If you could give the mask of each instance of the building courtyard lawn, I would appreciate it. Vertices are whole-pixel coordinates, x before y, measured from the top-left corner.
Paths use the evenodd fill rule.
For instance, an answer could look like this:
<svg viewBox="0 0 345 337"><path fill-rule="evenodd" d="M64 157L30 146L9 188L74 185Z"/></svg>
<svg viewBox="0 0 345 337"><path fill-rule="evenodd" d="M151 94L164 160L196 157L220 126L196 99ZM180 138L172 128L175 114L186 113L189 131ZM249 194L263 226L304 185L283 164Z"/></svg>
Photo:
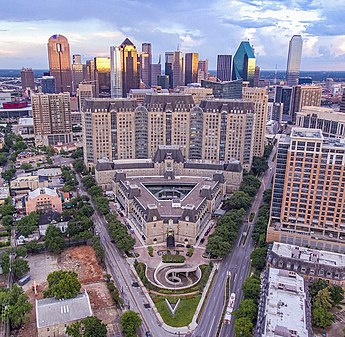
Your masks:
<svg viewBox="0 0 345 337"><path fill-rule="evenodd" d="M175 314L175 317L172 316L165 301L165 297L161 296L152 296L153 300L155 303L157 309L165 323L170 326L175 327L181 327L189 325L191 322L201 298L201 295L197 295L195 296L184 298L182 296L178 308ZM167 297L170 303L175 303L178 301L178 297Z"/></svg>

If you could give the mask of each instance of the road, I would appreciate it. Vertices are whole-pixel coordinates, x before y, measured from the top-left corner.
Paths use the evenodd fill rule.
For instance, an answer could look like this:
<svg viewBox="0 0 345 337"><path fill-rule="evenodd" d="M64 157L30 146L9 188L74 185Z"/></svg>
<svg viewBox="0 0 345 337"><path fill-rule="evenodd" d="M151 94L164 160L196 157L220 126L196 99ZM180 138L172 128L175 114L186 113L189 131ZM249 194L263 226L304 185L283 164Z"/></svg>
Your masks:
<svg viewBox="0 0 345 337"><path fill-rule="evenodd" d="M231 273L231 287L230 292L236 294L235 309L238 307L242 297L242 285L249 272L250 264L250 256L255 244L251 238L251 234L253 229L253 225L249 227L247 240L243 246L242 241L242 235L239 235L235 243L233 251L227 256L223 260L220 264L218 272L214 280L212 288L209 294L198 326L193 334L193 337L215 337L217 332L218 327L222 317L225 301L225 288L226 276L229 270ZM255 215L252 224L256 222L258 211L261 204L264 190L270 187L271 182L274 170L274 164L272 161L276 151L275 146L269 158L269 169L265 172L261 178L261 187L257 193L251 208L248 212L248 215L254 211ZM220 333L220 337L227 337L234 336L234 326L233 319L229 325L222 325ZM239 232L242 233L244 229L245 223Z"/></svg>
<svg viewBox="0 0 345 337"><path fill-rule="evenodd" d="M104 248L107 266L119 290L124 301L125 306L129 309L138 312L141 316L143 323L140 329L140 335L145 337L145 332L150 331L154 337L176 337L176 335L167 332L160 326L153 309L146 309L144 306L147 302L144 294L142 288L133 288L132 283L137 281L128 264L116 247L111 241L106 228L106 223L104 217L95 211L93 218L96 230L98 231L101 242ZM79 194L89 195L83 188L80 177L77 173L77 177L79 184ZM96 209L90 197L90 201L95 210Z"/></svg>

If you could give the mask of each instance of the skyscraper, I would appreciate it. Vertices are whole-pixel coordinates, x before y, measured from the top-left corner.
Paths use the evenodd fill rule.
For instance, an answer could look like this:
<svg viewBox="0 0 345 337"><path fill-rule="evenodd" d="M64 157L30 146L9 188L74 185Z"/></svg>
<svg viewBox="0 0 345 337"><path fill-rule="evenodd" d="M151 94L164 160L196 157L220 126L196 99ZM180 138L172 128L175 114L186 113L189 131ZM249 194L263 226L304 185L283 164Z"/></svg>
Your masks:
<svg viewBox="0 0 345 337"><path fill-rule="evenodd" d="M51 94L56 93L56 86L55 77L53 76L43 76L41 80L41 84L42 92L46 94Z"/></svg>
<svg viewBox="0 0 345 337"><path fill-rule="evenodd" d="M151 43L142 43L142 51L140 59L140 75L141 79L147 88L151 87L151 74L152 68L151 70L152 58L152 48Z"/></svg>
<svg viewBox="0 0 345 337"><path fill-rule="evenodd" d="M198 79L198 53L186 53L185 56L185 85L187 85L191 83L197 83Z"/></svg>
<svg viewBox="0 0 345 337"><path fill-rule="evenodd" d="M130 89L138 89L140 86L140 73L137 50L135 45L127 38L126 38L119 47L110 47L110 53L111 83L111 96L115 98L126 97Z"/></svg>
<svg viewBox="0 0 345 337"><path fill-rule="evenodd" d="M50 75L55 77L56 85L56 93L67 92L71 93L72 89L72 79L71 70L70 53L70 49L68 41L66 37L62 35L56 34L49 38L48 43L48 55L49 63Z"/></svg>
<svg viewBox="0 0 345 337"><path fill-rule="evenodd" d="M151 64L151 86L155 86L158 85L158 76L162 75L161 74L161 67L160 58L159 61L157 64Z"/></svg>
<svg viewBox="0 0 345 337"><path fill-rule="evenodd" d="M94 89L94 85L92 84L90 84L80 83L78 87L77 92L78 101L79 111L83 111L83 109L84 101L87 99L93 98Z"/></svg>
<svg viewBox="0 0 345 337"><path fill-rule="evenodd" d="M75 93L77 92L78 85L84 80L84 72L83 65L81 62L81 55L77 54L74 54L72 57L72 92Z"/></svg>
<svg viewBox="0 0 345 337"><path fill-rule="evenodd" d="M231 79L232 56L233 55L218 55L217 58L217 77L221 82L224 81L230 81Z"/></svg>
<svg viewBox="0 0 345 337"><path fill-rule="evenodd" d="M256 61L253 48L248 41L242 41L239 46L234 56L233 62L233 66L232 75L233 80L239 79L243 79L243 81L249 81L250 86L254 86L254 77L255 67Z"/></svg>
<svg viewBox="0 0 345 337"><path fill-rule="evenodd" d="M26 90L26 88L29 88L33 90L35 89L34 76L32 68L22 68L21 73L21 78L22 90Z"/></svg>
<svg viewBox="0 0 345 337"><path fill-rule="evenodd" d="M95 69L95 81L96 97L104 98L105 97L110 97L111 93L111 82L110 77L111 73L110 64L110 58L108 57L95 57L94 61Z"/></svg>
<svg viewBox="0 0 345 337"><path fill-rule="evenodd" d="M172 88L173 88L173 65L174 53L172 52L166 52L165 55L165 75L168 76L169 76L169 87Z"/></svg>
<svg viewBox="0 0 345 337"><path fill-rule="evenodd" d="M289 43L288 59L287 62L286 79L287 85L290 86L298 85L299 76L300 74L300 68L302 51L302 47L303 43L301 35L294 35L291 39Z"/></svg>
<svg viewBox="0 0 345 337"><path fill-rule="evenodd" d="M254 78L254 87L259 87L260 77L260 67L258 66L255 67Z"/></svg>
<svg viewBox="0 0 345 337"><path fill-rule="evenodd" d="M206 59L204 60L199 60L198 63L198 83L201 83L201 80L207 80L208 78L208 60Z"/></svg>

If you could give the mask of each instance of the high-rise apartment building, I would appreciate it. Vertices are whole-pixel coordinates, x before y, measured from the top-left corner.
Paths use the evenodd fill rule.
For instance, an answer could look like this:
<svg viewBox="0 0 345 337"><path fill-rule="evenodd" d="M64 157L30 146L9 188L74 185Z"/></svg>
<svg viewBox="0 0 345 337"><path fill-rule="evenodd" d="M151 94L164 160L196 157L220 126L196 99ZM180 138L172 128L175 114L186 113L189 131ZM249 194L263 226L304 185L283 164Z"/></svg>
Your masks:
<svg viewBox="0 0 345 337"><path fill-rule="evenodd" d="M256 61L253 48L248 41L242 41L239 46L235 54L233 60L232 80L242 79L249 82L250 86L254 86L254 77Z"/></svg>
<svg viewBox="0 0 345 337"><path fill-rule="evenodd" d="M53 76L43 76L41 80L41 83L42 93L48 94L52 94L56 93L56 86L55 77Z"/></svg>
<svg viewBox="0 0 345 337"><path fill-rule="evenodd" d="M185 85L187 85L191 83L197 83L198 79L198 53L186 53L185 56Z"/></svg>
<svg viewBox="0 0 345 337"><path fill-rule="evenodd" d="M41 93L32 95L31 99L32 105L32 113L34 125L35 142L36 146L44 145L46 146L55 145L59 143L65 144L72 142L72 126L70 104L70 97L69 93L51 94L44 94Z"/></svg>
<svg viewBox="0 0 345 337"><path fill-rule="evenodd" d="M32 68L22 68L21 73L21 78L22 90L26 90L26 88L31 88L29 89L33 90L35 89L34 74Z"/></svg>
<svg viewBox="0 0 345 337"><path fill-rule="evenodd" d="M294 35L291 39L289 43L289 47L287 64L286 77L286 81L288 86L293 86L298 85L298 83L300 72L300 68L302 51L303 41L301 35Z"/></svg>
<svg viewBox="0 0 345 337"><path fill-rule="evenodd" d="M78 103L79 111L82 111L83 106L86 99L89 99L94 97L93 94L95 90L93 84L81 83L80 83L77 90Z"/></svg>
<svg viewBox="0 0 345 337"><path fill-rule="evenodd" d="M211 162L227 162L238 159L246 169L250 169L253 155L255 117L254 106L252 102L240 100L202 100L199 106L195 105L192 95L179 94L169 95L152 94L146 96L143 104L139 105L136 100L124 99L99 100L95 99L85 101L83 108L84 112L84 153L85 165L94 166L99 158L106 157L110 160L121 159L139 159L152 158L159 145L175 145L179 146L184 157L195 160L205 160Z"/></svg>
<svg viewBox="0 0 345 337"><path fill-rule="evenodd" d="M201 83L201 80L207 80L208 78L208 60L206 59L204 60L199 60L198 63L198 78L197 82L200 83Z"/></svg>
<svg viewBox="0 0 345 337"><path fill-rule="evenodd" d="M295 122L296 117L295 113L301 110L304 106L321 106L322 87L320 86L305 85L305 86L298 85L293 87L292 89L290 105L289 111L292 121Z"/></svg>
<svg viewBox="0 0 345 337"><path fill-rule="evenodd" d="M72 92L75 94L77 91L78 86L84 79L84 67L82 63L81 62L81 55L77 54L74 54L72 57Z"/></svg>
<svg viewBox="0 0 345 337"><path fill-rule="evenodd" d="M265 142L265 134L267 118L268 104L268 96L266 88L257 88L243 87L242 97L254 103L254 111L256 114L256 118L254 135L254 139L253 156L263 156L264 152Z"/></svg>
<svg viewBox="0 0 345 337"><path fill-rule="evenodd" d="M111 71L111 97L118 98L122 97L126 97L130 90L131 89L138 89L140 86L140 64L138 58L138 54L135 46L127 37L119 47L110 47Z"/></svg>
<svg viewBox="0 0 345 337"><path fill-rule="evenodd" d="M231 81L232 61L232 55L218 55L217 58L217 79L222 82L223 81Z"/></svg>
<svg viewBox="0 0 345 337"><path fill-rule="evenodd" d="M292 89L291 87L283 86L275 86L275 96L274 101L277 103L283 103L283 114L285 115L289 115Z"/></svg>
<svg viewBox="0 0 345 337"><path fill-rule="evenodd" d="M110 63L110 58L108 57L96 57L94 58L95 74L95 85L96 97L103 98L105 98L110 97L111 93L111 82L110 78L111 74Z"/></svg>
<svg viewBox="0 0 345 337"><path fill-rule="evenodd" d="M72 75L71 70L70 49L68 41L66 37L59 34L55 34L49 38L48 43L48 51L49 67L50 75L55 77L56 85L56 93L67 92L72 93Z"/></svg>
<svg viewBox="0 0 345 337"><path fill-rule="evenodd" d="M290 136L282 137L278 144L277 164L276 169L273 190L270 221L267 232L267 242L275 241L344 253L345 249L345 237L344 233L345 223L345 196L344 192L345 184L345 140L339 139L324 138L321 130L294 127Z"/></svg>

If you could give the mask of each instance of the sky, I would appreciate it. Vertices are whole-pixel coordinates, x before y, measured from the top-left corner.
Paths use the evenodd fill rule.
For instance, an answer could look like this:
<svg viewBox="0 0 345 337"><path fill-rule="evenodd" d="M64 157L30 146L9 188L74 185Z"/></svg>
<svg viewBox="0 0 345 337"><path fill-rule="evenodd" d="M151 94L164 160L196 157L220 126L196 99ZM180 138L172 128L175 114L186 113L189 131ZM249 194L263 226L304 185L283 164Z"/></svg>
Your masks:
<svg viewBox="0 0 345 337"><path fill-rule="evenodd" d="M285 69L289 42L293 34L301 34L304 39L301 70L334 70L345 71L345 0L96 0L35 0L31 1L15 0L0 0L0 68L12 68L31 67L35 69L48 69L47 42L50 36L58 33L66 36L70 42L71 54L81 54L84 61L97 56L108 56L110 45L119 45L128 36L140 51L142 42L151 42L153 50L153 61L157 63L159 54L164 61L164 52L177 50L178 46L182 52L199 52L199 59L209 59L209 69L216 69L216 54L233 54L242 40L249 40L254 47L258 65L263 69Z"/></svg>

